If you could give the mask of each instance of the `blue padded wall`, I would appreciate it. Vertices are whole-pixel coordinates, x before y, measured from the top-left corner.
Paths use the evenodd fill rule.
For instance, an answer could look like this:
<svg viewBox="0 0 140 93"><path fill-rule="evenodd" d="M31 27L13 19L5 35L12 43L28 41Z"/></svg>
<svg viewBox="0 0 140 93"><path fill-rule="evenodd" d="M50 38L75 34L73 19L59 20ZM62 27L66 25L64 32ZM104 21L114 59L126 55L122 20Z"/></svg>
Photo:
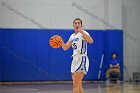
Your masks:
<svg viewBox="0 0 140 93"><path fill-rule="evenodd" d="M118 59L120 63L121 73L121 79L123 79L123 34L122 30L106 30L104 36L105 41L104 44L104 56L105 54L104 59L102 71L101 78L102 76L104 80L105 78L105 74L103 73L107 73L106 72L109 67L109 64L108 66L110 59L111 61L112 56L112 52L116 52L118 55Z"/></svg>
<svg viewBox="0 0 140 93"><path fill-rule="evenodd" d="M67 51L63 51L63 49L62 48L56 49L51 48L49 44L49 40L51 36L56 34L61 35L65 42L69 39L69 37L73 32L73 30L59 29L48 29L50 30L42 29L1 29L3 34L1 45L2 47L2 56L1 54L2 60L1 58L2 65L3 77L1 81L21 81L52 80L71 80L71 76L70 69L71 63L72 57L71 59L72 52L72 48L71 48ZM84 78L84 80L98 80L99 69L102 71L101 75L100 80L104 80L105 78L105 73L104 73L108 67L108 62L111 52L115 50L119 52L120 54L119 58L122 62L123 64L122 43L122 34L123 36L122 31L114 30L115 31L94 30L87 30L90 34L91 36L94 40L94 44L88 44L88 53L90 64L89 72L88 73ZM105 55L103 63L104 64L102 68L100 69L100 66L102 54L104 54ZM115 44L113 39L117 40ZM115 39L119 37L121 39Z"/></svg>

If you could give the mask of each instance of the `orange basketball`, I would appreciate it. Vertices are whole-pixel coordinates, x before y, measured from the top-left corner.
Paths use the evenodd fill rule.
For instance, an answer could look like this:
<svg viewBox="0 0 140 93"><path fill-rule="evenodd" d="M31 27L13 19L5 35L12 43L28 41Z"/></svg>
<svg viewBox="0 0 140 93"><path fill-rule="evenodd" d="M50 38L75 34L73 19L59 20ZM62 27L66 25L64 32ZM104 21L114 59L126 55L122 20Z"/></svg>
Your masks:
<svg viewBox="0 0 140 93"><path fill-rule="evenodd" d="M62 41L61 36L57 35L55 35L51 37L49 42L51 47L54 48L58 48L62 45Z"/></svg>

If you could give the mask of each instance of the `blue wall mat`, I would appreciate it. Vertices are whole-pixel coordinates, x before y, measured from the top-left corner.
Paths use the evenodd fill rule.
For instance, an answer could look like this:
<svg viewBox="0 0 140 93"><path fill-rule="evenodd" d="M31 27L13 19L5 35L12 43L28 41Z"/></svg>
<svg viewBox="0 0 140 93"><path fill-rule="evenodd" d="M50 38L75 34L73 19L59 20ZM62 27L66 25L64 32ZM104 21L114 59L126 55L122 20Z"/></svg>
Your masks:
<svg viewBox="0 0 140 93"><path fill-rule="evenodd" d="M52 49L54 48L50 47L49 42L50 37L56 34L61 35L64 40L66 43L70 36L73 32L73 30L59 29L51 29L47 30L39 29L1 29L3 34L2 41L1 43L3 48L2 53L2 60L1 58L3 69L2 67L3 73L3 77L1 81L21 81L50 80L71 80L71 76L70 69L72 59L71 54L72 56L72 48L71 48L67 51L63 51L62 47L58 49ZM89 72L88 73L84 78L84 80L98 80L98 76L99 70L100 70L102 71L100 79L101 80L105 78L105 72L108 66L108 62L109 58L106 57L110 55L110 54L112 50L116 50L121 51L118 53L122 53L122 42L122 38L117 41L119 45L119 47L117 48L113 48L117 46L112 46L108 43L112 43L114 42L108 40L113 38L107 36L114 35L118 35L115 37L120 37L120 34L122 37L122 32L120 31L113 31L93 30L87 30L93 38L94 40L94 44L88 44L88 53L90 64ZM101 70L100 68L99 69L101 61L101 57L103 53L107 55L104 58L104 68L103 66ZM122 54L120 54L120 60L122 60Z"/></svg>
<svg viewBox="0 0 140 93"><path fill-rule="evenodd" d="M104 72L105 74L109 66L108 63L109 65L109 61L112 57L112 52L117 52L118 54L118 60L120 61L121 71L121 79L123 79L123 34L122 30L106 30L104 36L105 41L104 44L104 53L105 57L104 55L104 60L103 64L101 78L102 76L104 80L105 79L105 75Z"/></svg>

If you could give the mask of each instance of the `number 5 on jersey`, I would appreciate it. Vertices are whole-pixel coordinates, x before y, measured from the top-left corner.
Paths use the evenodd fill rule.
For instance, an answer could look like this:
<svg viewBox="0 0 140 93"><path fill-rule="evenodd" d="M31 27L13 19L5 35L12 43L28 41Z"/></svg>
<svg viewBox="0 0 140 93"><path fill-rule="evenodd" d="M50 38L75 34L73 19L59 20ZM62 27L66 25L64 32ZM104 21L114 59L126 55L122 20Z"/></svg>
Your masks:
<svg viewBox="0 0 140 93"><path fill-rule="evenodd" d="M76 43L73 43L72 47L74 48L72 49L77 49L77 47Z"/></svg>

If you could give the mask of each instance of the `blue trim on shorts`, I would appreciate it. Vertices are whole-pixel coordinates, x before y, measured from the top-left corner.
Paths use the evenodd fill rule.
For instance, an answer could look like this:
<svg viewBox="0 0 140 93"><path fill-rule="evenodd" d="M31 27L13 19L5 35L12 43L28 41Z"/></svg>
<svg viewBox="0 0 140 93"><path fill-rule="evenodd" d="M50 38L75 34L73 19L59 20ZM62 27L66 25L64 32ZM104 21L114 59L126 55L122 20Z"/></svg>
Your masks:
<svg viewBox="0 0 140 93"><path fill-rule="evenodd" d="M86 55L85 58L84 68L87 74L86 65Z"/></svg>

